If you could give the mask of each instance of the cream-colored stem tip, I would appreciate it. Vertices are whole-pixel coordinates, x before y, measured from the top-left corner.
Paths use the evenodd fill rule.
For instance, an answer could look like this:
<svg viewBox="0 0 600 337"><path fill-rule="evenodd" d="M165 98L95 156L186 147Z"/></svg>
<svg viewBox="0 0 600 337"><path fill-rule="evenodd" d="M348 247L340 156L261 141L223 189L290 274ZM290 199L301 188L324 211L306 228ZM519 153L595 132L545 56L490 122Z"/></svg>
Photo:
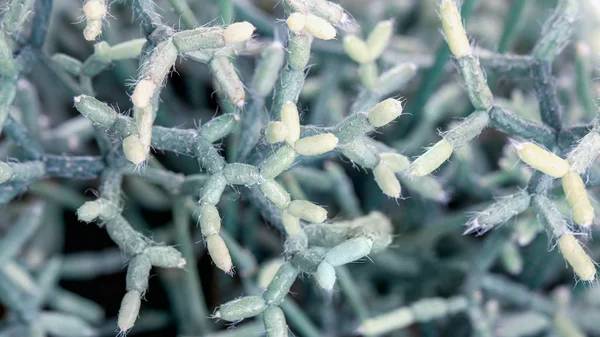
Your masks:
<svg viewBox="0 0 600 337"><path fill-rule="evenodd" d="M570 172L562 177L562 186L567 199L567 201L572 211L573 220L579 225L586 227L590 226L594 219L594 210L589 200L585 186L579 174L575 172Z"/></svg>
<svg viewBox="0 0 600 337"><path fill-rule="evenodd" d="M323 40L330 40L336 38L336 30L330 23L323 19L319 17L311 15L306 16L305 30L307 31L316 38Z"/></svg>
<svg viewBox="0 0 600 337"><path fill-rule="evenodd" d="M299 218L295 216L290 214L286 209L281 212L281 215L282 223L286 232L289 236L295 236L299 234L300 232L300 220Z"/></svg>
<svg viewBox="0 0 600 337"><path fill-rule="evenodd" d="M230 254L228 249L225 243L222 238L218 235L211 235L206 238L207 243L207 247L210 255L213 261L217 267L227 273L230 273L232 268L232 263Z"/></svg>
<svg viewBox="0 0 600 337"><path fill-rule="evenodd" d="M294 32L298 32L302 31L305 27L306 21L306 16L300 13L293 13L287 18L286 23L289 29Z"/></svg>
<svg viewBox="0 0 600 337"><path fill-rule="evenodd" d="M377 184L384 193L388 196L393 198L397 198L400 196L401 188L400 184L393 171L389 167L381 163L372 170Z"/></svg>
<svg viewBox="0 0 600 337"><path fill-rule="evenodd" d="M102 30L102 21L100 20L95 20L89 19L85 28L84 29L83 33L84 37L87 41L93 41L101 34Z"/></svg>
<svg viewBox="0 0 600 337"><path fill-rule="evenodd" d="M548 151L530 142L519 144L516 145L518 155L520 159L533 168L545 174L559 179L570 171L570 166L567 161Z"/></svg>
<svg viewBox="0 0 600 337"><path fill-rule="evenodd" d="M288 128L283 122L275 121L269 123L265 131L265 138L268 143L272 144L284 141L288 133Z"/></svg>
<svg viewBox="0 0 600 337"><path fill-rule="evenodd" d="M369 110L368 115L368 119L371 125L375 127L381 127L391 122L400 116L403 110L401 102L397 100L391 98L383 101L379 103Z"/></svg>
<svg viewBox="0 0 600 337"><path fill-rule="evenodd" d="M463 26L459 10L458 9L454 0L442 0L440 7L440 11L444 33L445 33L448 45L453 55L458 58L466 56L471 54L471 50L467 36Z"/></svg>
<svg viewBox="0 0 600 337"><path fill-rule="evenodd" d="M299 140L294 143L294 148L298 154L306 156L310 156L319 155L334 150L338 143L338 138L334 135L330 133L327 133L314 136L303 138Z"/></svg>
<svg viewBox="0 0 600 337"><path fill-rule="evenodd" d="M138 316L141 304L141 294L137 291L131 289L123 298L118 315L118 326L121 331L129 331L133 327L136 320Z"/></svg>
<svg viewBox="0 0 600 337"><path fill-rule="evenodd" d="M83 8L84 15L85 15L87 19L94 20L101 20L104 16L106 13L106 8L102 1L96 0L92 0L87 2L86 2Z"/></svg>
<svg viewBox="0 0 600 337"><path fill-rule="evenodd" d="M234 23L228 26L225 30L224 34L224 38L227 43L235 43L242 42L247 40L251 37L254 32L255 28L251 23L245 21L241 22Z"/></svg>
<svg viewBox="0 0 600 337"><path fill-rule="evenodd" d="M142 79L144 80L139 81L135 88L133 93L131 97L132 102L134 106L141 109L145 108L150 105L151 100L155 90L156 86L153 81L146 79Z"/></svg>
<svg viewBox="0 0 600 337"><path fill-rule="evenodd" d="M371 60L374 60L380 57L383 52L388 45L390 39L393 34L393 20L387 20L378 23L373 30L369 35L366 42L369 52Z"/></svg>
<svg viewBox="0 0 600 337"><path fill-rule="evenodd" d="M90 222L94 220L101 215L101 206L98 201L94 200L95 201L87 201L81 206L77 209L77 214L79 221Z"/></svg>
<svg viewBox="0 0 600 337"><path fill-rule="evenodd" d="M444 139L442 139L432 147L426 152L418 158L410 165L409 170L410 174L417 176L424 176L430 173L435 170L445 162L449 158L453 151L453 147L449 142Z"/></svg>
<svg viewBox="0 0 600 337"><path fill-rule="evenodd" d="M364 41L354 35L348 35L343 39L343 44L345 52L349 55L351 59L360 64L366 63L371 61L371 57L370 54L369 49Z"/></svg>
<svg viewBox="0 0 600 337"><path fill-rule="evenodd" d="M293 102L289 101L282 105L282 108L280 112L281 118L281 122L285 124L287 128L287 134L285 138L286 142L292 145L299 139L300 135L300 123L299 114L296 106Z"/></svg>
<svg viewBox="0 0 600 337"><path fill-rule="evenodd" d="M127 159L133 164L138 165L142 163L147 159L147 155L145 149L145 148L140 139L137 135L131 135L123 140L123 151Z"/></svg>
<svg viewBox="0 0 600 337"><path fill-rule="evenodd" d="M403 171L410 166L410 162L407 157L397 153L389 152L383 152L379 154L380 159L380 163L386 166L394 172L397 173Z"/></svg>
<svg viewBox="0 0 600 337"><path fill-rule="evenodd" d="M592 281L595 279L596 271L594 263L577 240L572 234L565 234L559 238L559 248L562 254L578 276L585 281Z"/></svg>

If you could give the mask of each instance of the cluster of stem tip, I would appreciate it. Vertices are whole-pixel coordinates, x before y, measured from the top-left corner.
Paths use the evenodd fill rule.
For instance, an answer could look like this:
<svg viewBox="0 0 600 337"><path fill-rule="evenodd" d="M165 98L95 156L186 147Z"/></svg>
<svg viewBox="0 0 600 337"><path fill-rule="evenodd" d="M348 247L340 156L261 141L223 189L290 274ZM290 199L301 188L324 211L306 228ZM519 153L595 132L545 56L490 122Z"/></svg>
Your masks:
<svg viewBox="0 0 600 337"><path fill-rule="evenodd" d="M350 23L349 16L341 6L335 3L328 1L298 0L289 0L285 2L289 8L291 13L286 21L289 30L297 34L302 34L302 32L306 32L318 39L325 40L330 40L335 38L337 33L334 26L344 26Z"/></svg>
<svg viewBox="0 0 600 337"><path fill-rule="evenodd" d="M330 40L335 38L337 34L336 29L327 21L317 16L311 14L291 13L286 22L287 25L291 32L298 33L307 32L315 38L323 40Z"/></svg>
<svg viewBox="0 0 600 337"><path fill-rule="evenodd" d="M515 144L519 158L533 168L545 174L554 178L561 178L563 190L572 213L573 221L584 229L589 229L593 222L595 215L594 210L591 204L583 181L581 177L596 158L598 151L600 151L600 136L597 132L593 131L582 138L580 142L574 147L565 160L556 155L533 143L528 142Z"/></svg>
<svg viewBox="0 0 600 337"><path fill-rule="evenodd" d="M185 149L198 158L200 164L210 175L200 192L198 213L200 226L207 241L208 250L216 266L227 272L231 272L233 266L227 246L219 234L221 223L216 206L226 186L231 185L258 186L263 195L282 211L282 221L287 233L293 236L300 232L300 219L313 223L320 223L326 220L327 216L326 210L305 200L292 200L288 192L274 179L291 166L298 155L309 156L319 155L335 149L340 138L348 142L392 121L402 113L402 107L399 101L388 99L377 105L367 112L356 113L339 124L332 133L326 133L300 138L300 123L298 111L292 102L285 103L280 114L282 120L267 126L265 138L269 141L285 141L286 142L264 161L260 169L252 165L239 163L226 163L211 143L222 138L233 130L239 118L234 114L227 114L213 120L203 126L198 134L194 133L189 145L184 145ZM104 103L87 96L80 96L75 99L75 104L78 110L104 131L121 139L132 139L138 132L132 119L118 114ZM378 157L373 167L378 166L375 172L378 183L387 194L396 198L399 194L399 186L393 172L399 171L406 166L405 157L392 153ZM161 139L167 140L165 132L161 129L161 133L152 139L154 146L163 147L167 143L159 143ZM123 150L127 158L131 158L130 148L124 145ZM351 153L343 149L342 153ZM98 203L99 208L105 204Z"/></svg>
<svg viewBox="0 0 600 337"><path fill-rule="evenodd" d="M592 281L596 278L596 269L594 263L573 234L567 221L549 198L533 190L520 192L500 199L476 215L468 224L467 233L475 232L483 233L494 227L527 210L532 202L538 212L538 220L547 228L548 232L558 243L559 250L581 280ZM569 154L566 160L531 142L515 143L518 157L534 169L552 178L561 178L563 190L571 209L573 221L584 231L589 231L594 218L594 210L590 202L581 176L595 159L600 148L600 135L593 131L582 138Z"/></svg>
<svg viewBox="0 0 600 337"><path fill-rule="evenodd" d="M186 56L208 63L214 74L219 87L231 103L240 108L244 105L245 94L243 85L239 79L235 70L228 57L240 44L250 39L255 29L253 25L247 22L238 22L230 25L225 28L217 27L204 27L178 32L158 44L153 50L144 63L137 83L131 96L131 101L134 107L133 112L134 119L138 128L139 138L129 139L127 144L132 150L132 156L127 158L136 165L142 164L147 159L150 147L152 128L158 107L158 95L163 84L179 56Z"/></svg>
<svg viewBox="0 0 600 337"><path fill-rule="evenodd" d="M443 28L448 45L453 55L457 61L457 65L465 82L470 101L476 110L455 128L443 134L443 139L434 145L426 152L414 161L409 169L410 174L416 176L423 176L432 172L442 165L451 156L454 151L464 145L477 136L487 127L490 121L489 114L493 107L493 97L478 61L473 55L466 33L464 29L459 11L454 0L442 0L440 6L440 12Z"/></svg>
<svg viewBox="0 0 600 337"><path fill-rule="evenodd" d="M462 312L466 310L468 306L468 300L464 297L453 297L448 299L440 298L429 298L417 301L407 306L402 307L381 315L367 319L358 327L357 332L362 335L378 335L387 333L397 329L405 328L415 323L425 323L437 319L441 319L447 316Z"/></svg>
<svg viewBox="0 0 600 337"><path fill-rule="evenodd" d="M553 178L561 178L563 190L572 213L572 220L585 231L589 231L595 217L595 213L590 201L583 181L581 176L594 161L600 148L600 135L593 131L582 138L569 154L566 160L532 143L520 143L515 145L519 158L533 168ZM538 209L542 212L545 223L551 228L554 235L558 240L559 249L576 273L582 280L591 281L595 280L596 270L595 265L576 238L569 231L567 225L557 211L548 211L554 207L549 199L537 200Z"/></svg>
<svg viewBox="0 0 600 337"><path fill-rule="evenodd" d="M292 102L286 102L280 112L281 121L269 122L265 132L265 138L270 144L285 142L274 154L265 161L261 170L261 174L266 180L260 187L262 193L282 211L282 222L288 235L298 235L300 231L300 218L312 223L320 223L326 220L327 213L324 209L305 201L296 200L292 201L289 195L277 182L272 179L291 166L298 155L307 156L316 156L334 150L338 143L338 139L333 133L326 133L308 137L300 138L300 121L297 106Z"/></svg>
<svg viewBox="0 0 600 337"><path fill-rule="evenodd" d="M462 21L459 10L454 0L440 0L440 14L447 43L465 82L470 101L476 110L457 127L442 134L443 138L410 165L409 172L414 175L420 176L428 174L437 168L450 157L454 150L465 144L480 133L490 124L499 129L509 132L517 129L515 123L516 117L494 105L493 97L478 61L473 55ZM589 167L600 149L597 132L590 132L574 149L565 160L531 142L519 143L515 145L520 159L535 169L551 177L562 179L563 188L573 215L573 221L586 230L594 220L594 212L580 175ZM568 233L568 226L548 199L542 195L532 195L527 192L522 192L497 201L469 222L468 232L474 231L483 232L526 210L533 199L544 222L558 240L560 250L581 279L589 281L595 279L595 268L591 260L574 237ZM557 44L564 43L570 34L561 31L564 24L572 21L577 5L570 1L563 1L545 29L548 34L541 39L535 49L533 57L540 60L552 59L560 48ZM546 126L532 126L531 130L537 128L534 132L524 132L523 136L539 139L551 144L555 143L554 137ZM555 111L553 114L545 114L543 119L553 128L558 130L562 127ZM547 68L542 65L533 69L534 77L539 75ZM547 37L558 33L559 41L550 41ZM540 102L541 109L550 109L547 102ZM542 101L553 99L541 96ZM538 95L542 92L538 85ZM543 49L543 57L539 51Z"/></svg>
<svg viewBox="0 0 600 337"><path fill-rule="evenodd" d="M288 322L303 337L323 336L288 295L298 277L312 276L322 295L331 296L337 283L359 322L356 333L369 336L386 334L412 325L429 323L465 311L475 335L508 337L539 334L553 326L561 336L583 336L570 309L581 310L559 294L553 302L523 286L487 273L498 258L504 270L532 286L547 286L547 279L531 261L536 236L544 228L578 279L588 282L596 280L596 265L583 245L594 224L595 211L587 191L599 183L584 179L600 151L598 122L572 127L564 126L551 62L571 39L582 0L559 0L529 56L504 54L525 0L514 0L497 50L475 54L463 25L459 0L438 0L442 28L448 47L439 49L413 107L418 127L390 147L369 136L402 116L404 101L394 97L417 74L417 64L429 67L430 55L420 54L429 47L413 43L415 19L400 22L410 37L394 36L394 19L379 21L397 13L377 13L366 18L374 29L361 33L341 6L327 0L284 0L286 42L248 43L256 29L250 22L232 22L233 13L256 24L262 33L276 27L248 1L217 1L223 26L201 26L187 0L169 0L170 7L185 29L177 30L163 22L152 0L132 0L132 8L145 36L115 44L97 41L87 59L78 60L71 44L58 43L58 48L72 53L45 54L57 46L45 38L49 18L70 16L51 12L53 0L10 0L0 15L0 130L5 132L0 144L0 204L16 200L0 221L17 219L0 240L0 300L10 314L0 329L0 335L96 336L104 314L98 304L64 291L57 284L60 279L81 280L127 268L126 283L116 321L120 336L157 320L138 318L153 267L182 269L196 264L194 238L190 229L190 217L197 217L198 231L215 266L231 276L237 266L246 295L218 306L213 317L232 323L257 316L250 329L213 333L204 320L209 317L197 271L160 271L172 301L173 313L159 312L167 325L176 322L179 335L247 336L288 337ZM165 84L180 58L204 64L211 75L196 70L182 85L193 90L211 80L223 113L189 130L154 125ZM465 161L448 165L459 178L443 180L446 185L480 201L515 183L528 184L492 201L468 221L466 233L482 234L518 216L514 230L497 229L473 258L471 249L439 239L465 222L445 212L445 186L432 175L456 152ZM79 222L96 222L117 246L102 252L85 252L61 256L63 209L75 209ZM83 115L49 129L63 113L42 109L30 82L47 83L40 75L30 74L38 60L73 93L75 108ZM365 216L362 210L376 208L380 198L372 189L375 184L388 198L400 198L403 185L428 201L410 200L399 211L415 212L402 227L414 232L399 238L402 251L376 253L388 248L394 238L392 220L376 210ZM433 297L412 299L397 309L371 316L361 296L366 295L381 308L391 303L378 295L406 293L405 278L417 283L437 268L465 280L464 287L430 281L419 288ZM93 87L106 81L94 78L117 61L140 58L138 69L126 63L116 65L115 77L134 76L130 97L132 116L121 114L95 97L95 91L112 96L116 88ZM490 169L478 145L469 143L489 126L523 141L513 142L512 160L504 160L501 171L483 176ZM532 98L493 98L481 61L492 78L530 76L539 105L540 121L526 119ZM576 92L588 119L598 116L590 90L591 50L581 41L575 47ZM245 250L237 241L239 222L256 229L267 221L284 236L282 249ZM473 109L465 118L436 135L432 129L463 109L462 103L447 110L460 99L461 86L449 82L434 94L435 84L447 72L443 62L449 51ZM72 9L84 12L84 40L101 40L110 2L106 0L83 0ZM146 237L141 209L161 212L172 208L173 228L156 228L155 235L174 247ZM372 172L375 181L358 192L333 152L339 152L355 166ZM99 193L89 201L77 193L70 182L57 183L56 179L99 179ZM163 123L173 125L185 118L179 94L165 99ZM346 115L345 94L355 89L344 74L348 66L356 68L361 86ZM201 96L185 95L185 108L205 116L213 113ZM558 177L571 215L565 216L550 196ZM247 87L238 74L247 74L252 62L232 61L242 51L245 56L261 54ZM258 261L277 251L281 257L262 271L256 287L252 278ZM63 106L57 90L40 85L40 92L51 108ZM308 67L313 46L326 62L316 77ZM150 158L151 148L194 159L193 165L166 157ZM500 312L496 298L529 309L519 314ZM359 276L355 281L347 265L370 258L379 264L374 274L372 266L354 266ZM328 209L308 200L317 195L324 205L337 207L348 220L336 221ZM227 188L241 189L242 209L238 200L221 200ZM301 126L302 104L311 104L310 125ZM433 139L432 146L413 161L398 152L413 154ZM528 165L526 173L508 174L519 159ZM123 36L140 33L133 25L118 25ZM121 187L124 178L134 203L125 204ZM578 39L593 35L585 24L577 28ZM163 164L186 171L199 170L189 176L166 169ZM430 228L414 226L423 219L439 222ZM465 0L464 14L468 16L476 1ZM483 307L481 290L495 297ZM339 45L355 66L330 41L343 36ZM391 274L403 278L399 284L383 277ZM228 202L223 223L218 206ZM460 292L444 299L434 292ZM88 152L94 155L65 155L68 151ZM436 258L438 251L448 252L450 259ZM229 137L223 152L216 143ZM500 108L506 104L524 116ZM490 148L487 136L482 147L487 154ZM300 300L310 308L311 295ZM425 254L409 255L417 246ZM519 246L532 245L522 256ZM377 287L361 287L375 280ZM53 201L43 205L36 197ZM571 113L570 121L582 117Z"/></svg>
<svg viewBox="0 0 600 337"><path fill-rule="evenodd" d="M86 22L86 25L83 32L84 38L89 41L94 41L102 32L102 21L108 12L107 7L105 0L88 0L84 3L83 10Z"/></svg>
<svg viewBox="0 0 600 337"><path fill-rule="evenodd" d="M350 56L350 58L359 64L359 77L363 86L369 89L375 87L378 80L378 68L375 61L380 57L388 45L393 32L393 20L386 20L378 23L370 33L366 41L353 34L349 34L344 37L343 44L345 52Z"/></svg>
<svg viewBox="0 0 600 337"><path fill-rule="evenodd" d="M382 213L374 212L369 215L357 218L351 221L342 221L329 224L315 224L307 227L305 240L302 249L287 261L283 263L279 262L272 263L262 274L259 279L265 290L260 296L246 296L228 302L220 306L213 317L230 322L236 322L262 314L262 318L265 328L267 337L288 336L288 330L285 315L280 307L291 287L301 273L312 273L321 287L327 291L332 291L336 278L336 273L334 268L363 258L372 252L377 252L387 247L391 242L391 235L392 229L390 221ZM290 237L288 241L296 241L297 237ZM324 253L323 248L329 250Z"/></svg>
<svg viewBox="0 0 600 337"><path fill-rule="evenodd" d="M122 173L119 169L109 168L104 173L101 179L101 197L93 201L88 201L78 208L77 214L80 221L89 222L96 221L99 226L104 226L112 240L116 243L126 256L130 259L127 271L126 284L127 292L122 301L118 317L118 326L121 332L126 332L133 327L138 316L141 304L141 300L147 290L150 271L153 266L167 268L183 268L186 264L185 260L177 249L159 244L137 232L121 214L122 204L120 197Z"/></svg>

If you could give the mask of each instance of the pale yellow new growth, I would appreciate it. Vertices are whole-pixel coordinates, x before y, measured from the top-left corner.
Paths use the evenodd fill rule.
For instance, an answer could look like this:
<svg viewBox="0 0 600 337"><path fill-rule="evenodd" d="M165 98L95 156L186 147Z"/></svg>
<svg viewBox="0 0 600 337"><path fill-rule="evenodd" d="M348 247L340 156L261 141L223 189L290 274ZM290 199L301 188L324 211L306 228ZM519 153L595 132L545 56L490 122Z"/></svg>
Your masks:
<svg viewBox="0 0 600 337"><path fill-rule="evenodd" d="M156 84L152 81L147 79L144 79L138 82L131 97L132 102L136 108L146 108L150 103L153 95L156 88Z"/></svg>
<svg viewBox="0 0 600 337"><path fill-rule="evenodd" d="M400 196L401 188L400 184L394 173L386 164L380 163L373 170L374 177L377 184L382 191L387 195L393 198L396 198Z"/></svg>
<svg viewBox="0 0 600 337"><path fill-rule="evenodd" d="M151 103L152 98L156 89L156 85L154 81L150 79L142 79L137 84L131 97L131 100L134 105L134 118L138 131L138 135L134 138L129 137L131 143L127 145L130 146L129 153L125 152L127 158L136 165L146 160L150 149L154 119L153 109ZM142 146L143 156L137 152L138 139ZM124 149L126 144L124 141Z"/></svg>
<svg viewBox="0 0 600 337"><path fill-rule="evenodd" d="M324 222L327 218L327 211L323 208L308 201L304 200L295 200L290 202L287 209L291 215L301 218L309 222L314 223L320 223Z"/></svg>
<svg viewBox="0 0 600 337"><path fill-rule="evenodd" d="M364 41L354 35L348 35L343 39L343 44L345 52L349 55L351 59L360 64L365 63L371 61L370 51Z"/></svg>
<svg viewBox="0 0 600 337"><path fill-rule="evenodd" d="M294 143L294 148L298 154L306 156L310 156L319 155L334 150L338 143L338 138L334 134L330 133L326 133L318 135L304 138L300 139Z"/></svg>
<svg viewBox="0 0 600 337"><path fill-rule="evenodd" d="M595 279L596 271L594 263L584 250L575 237L571 234L563 234L559 240L559 248L563 256L572 267L576 274L584 281L592 281Z"/></svg>
<svg viewBox="0 0 600 337"><path fill-rule="evenodd" d="M266 289L271 281L272 281L277 272L281 266L286 261L282 258L276 258L278 259L273 259L263 263L258 273L257 281L259 288Z"/></svg>
<svg viewBox="0 0 600 337"><path fill-rule="evenodd" d="M516 145L517 151L519 158L533 168L545 174L559 179L570 171L570 166L567 161L548 151L530 142L519 144Z"/></svg>
<svg viewBox="0 0 600 337"><path fill-rule="evenodd" d="M471 50L467 36L463 26L459 10L458 9L454 0L442 0L440 7L440 12L444 31L448 45L453 55L458 58L466 56L471 54Z"/></svg>
<svg viewBox="0 0 600 337"><path fill-rule="evenodd" d="M227 43L235 43L242 42L247 40L251 37L254 32L255 28L251 23L245 21L241 22L234 23L230 25L225 29L224 34L224 38Z"/></svg>
<svg viewBox="0 0 600 337"><path fill-rule="evenodd" d="M397 153L389 152L383 152L379 154L380 159L380 163L385 165L394 172L397 173L402 171L406 169L411 164L407 157Z"/></svg>
<svg viewBox="0 0 600 337"><path fill-rule="evenodd" d="M121 331L128 331L133 327L136 320L138 316L141 304L141 295L138 291L130 290L123 298L119 312L118 317L118 326Z"/></svg>
<svg viewBox="0 0 600 337"><path fill-rule="evenodd" d="M84 38L88 41L93 41L101 34L102 30L102 21L100 20L93 20L91 19L87 21L87 24L83 32Z"/></svg>
<svg viewBox="0 0 600 337"><path fill-rule="evenodd" d="M232 267L232 263L230 254L228 248L223 240L220 235L214 234L216 235L211 235L206 238L207 248L212 259L216 266L227 273L231 271Z"/></svg>
<svg viewBox="0 0 600 337"><path fill-rule="evenodd" d="M376 335L383 334L396 329L405 327L413 323L415 318L410 308L401 308L379 316L367 319L359 326L358 331L361 335Z"/></svg>
<svg viewBox="0 0 600 337"><path fill-rule="evenodd" d="M589 200L585 186L579 174L571 171L562 177L562 186L567 199L567 201L572 211L573 220L579 225L586 226L590 226L594 219L594 210Z"/></svg>
<svg viewBox="0 0 600 337"><path fill-rule="evenodd" d="M90 222L94 220L99 217L102 209L100 203L96 200L92 201L87 201L81 206L77 209L77 214L79 221Z"/></svg>
<svg viewBox="0 0 600 337"><path fill-rule="evenodd" d="M294 32L298 32L302 31L305 27L306 21L306 16L300 13L293 13L287 18L286 23L289 29Z"/></svg>
<svg viewBox="0 0 600 337"><path fill-rule="evenodd" d="M86 19L95 20L100 20L103 18L106 13L106 8L102 1L96 0L92 0L87 2L86 2L83 8L84 15L86 16Z"/></svg>
<svg viewBox="0 0 600 337"><path fill-rule="evenodd" d="M138 129L140 142L142 143L145 154L149 153L152 134L152 128L154 120L152 111L152 107L150 105L142 109L135 109L139 111L134 111L134 118Z"/></svg>
<svg viewBox="0 0 600 337"><path fill-rule="evenodd" d="M334 27L330 23L323 19L319 17L312 15L307 15L304 29L316 38L323 40L330 40L336 38L336 31Z"/></svg>
<svg viewBox="0 0 600 337"><path fill-rule="evenodd" d="M299 234L300 232L300 225L299 218L291 214L286 209L281 211L281 217L282 223L286 232L289 236L295 236Z"/></svg>
<svg viewBox="0 0 600 337"><path fill-rule="evenodd" d="M292 146L298 140L300 136L300 123L298 111L296 106L293 102L289 101L283 105L280 113L281 117L281 121L286 125L287 129L287 136L285 137L285 141Z"/></svg>
<svg viewBox="0 0 600 337"><path fill-rule="evenodd" d="M123 140L123 151L127 159L132 163L136 165L143 163L147 158L147 153L140 139L137 135L131 135Z"/></svg>
<svg viewBox="0 0 600 337"><path fill-rule="evenodd" d="M369 123L375 127L381 127L389 123L400 116L403 110L401 102L395 99L389 98L379 103L369 110L368 117Z"/></svg>
<svg viewBox="0 0 600 337"><path fill-rule="evenodd" d="M370 60L375 60L380 57L383 52L388 45L390 39L393 33L393 20L387 20L378 23L375 27L370 33L366 42L370 56Z"/></svg>
<svg viewBox="0 0 600 337"><path fill-rule="evenodd" d="M287 125L279 121L269 122L265 131L265 138L268 143L272 144L284 141L288 134L288 130Z"/></svg>
<svg viewBox="0 0 600 337"><path fill-rule="evenodd" d="M217 208L214 205L206 204L202 205L201 214L201 222L200 220L202 234L205 236L209 236L218 234L221 228L221 219Z"/></svg>
<svg viewBox="0 0 600 337"><path fill-rule="evenodd" d="M427 151L418 158L410 165L409 170L410 174L416 176L424 176L430 173L436 169L444 163L451 155L453 151L453 147L449 142L444 139L442 139Z"/></svg>

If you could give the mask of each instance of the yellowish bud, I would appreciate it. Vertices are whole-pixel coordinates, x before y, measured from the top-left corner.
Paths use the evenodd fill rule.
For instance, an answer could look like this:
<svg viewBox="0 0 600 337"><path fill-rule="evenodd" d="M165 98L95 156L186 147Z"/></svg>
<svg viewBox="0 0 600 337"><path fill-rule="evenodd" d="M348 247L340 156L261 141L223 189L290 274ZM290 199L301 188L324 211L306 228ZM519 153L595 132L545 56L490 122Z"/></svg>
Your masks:
<svg viewBox="0 0 600 337"><path fill-rule="evenodd" d="M415 176L424 176L430 173L436 169L440 166L449 158L453 151L452 145L446 140L442 139L427 151L418 158L410 165L409 170L410 173Z"/></svg>
<svg viewBox="0 0 600 337"><path fill-rule="evenodd" d="M295 216L290 214L287 210L283 210L281 214L281 217L282 223L285 229L287 234L290 236L295 236L299 234L300 232L300 225L299 218Z"/></svg>
<svg viewBox="0 0 600 337"><path fill-rule="evenodd" d="M379 103L369 110L368 115L368 119L371 125L375 127L381 127L389 123L401 115L403 108L401 102L395 99L389 98Z"/></svg>
<svg viewBox="0 0 600 337"><path fill-rule="evenodd" d="M280 113L281 117L281 122L285 124L287 128L287 134L285 140L288 144L292 145L299 139L300 135L300 125L299 114L296 106L293 102L289 101L283 105Z"/></svg>
<svg viewBox="0 0 600 337"><path fill-rule="evenodd" d="M306 156L313 156L322 154L328 152L332 150L337 146L338 142L338 138L334 135L330 133L313 136L304 138L299 140L294 143L294 148L298 154Z"/></svg>
<svg viewBox="0 0 600 337"><path fill-rule="evenodd" d="M100 20L103 18L106 13L106 8L102 1L96 0L92 0L87 2L86 2L83 8L84 15L86 16L86 19L93 20Z"/></svg>
<svg viewBox="0 0 600 337"><path fill-rule="evenodd" d="M87 21L87 24L83 32L84 38L88 41L93 41L101 34L102 30L102 21L100 20L93 20L91 19Z"/></svg>
<svg viewBox="0 0 600 337"><path fill-rule="evenodd" d="M231 271L232 267L232 263L230 254L228 249L225 243L218 233L214 235L211 235L206 238L207 246L208 251L213 261L217 267L227 273Z"/></svg>
<svg viewBox="0 0 600 337"><path fill-rule="evenodd" d="M559 240L559 248L562 254L578 276L585 281L592 281L595 279L596 271L594 263L577 240L572 234L563 234Z"/></svg>
<svg viewBox="0 0 600 337"><path fill-rule="evenodd" d="M467 36L463 26L461 16L454 0L442 0L440 7L440 13L444 31L448 45L453 55L458 58L466 56L471 54L471 50Z"/></svg>
<svg viewBox="0 0 600 337"><path fill-rule="evenodd" d="M594 210L589 200L585 186L579 174L571 171L562 177L562 186L567 199L567 201L572 211L573 220L579 225L587 227L591 225L594 219Z"/></svg>
<svg viewBox="0 0 600 337"><path fill-rule="evenodd" d="M147 159L147 155L143 144L140 139L137 135L131 135L123 140L123 151L127 159L133 164L138 165L142 163Z"/></svg>
<svg viewBox="0 0 600 337"><path fill-rule="evenodd" d="M527 142L516 145L518 155L521 160L533 168L545 174L559 179L570 171L570 166L567 161L548 151L530 142Z"/></svg>
<svg viewBox="0 0 600 337"><path fill-rule="evenodd" d="M152 80L144 79L138 82L131 97L132 102L134 106L141 109L145 108L149 106L156 87L155 83Z"/></svg>
<svg viewBox="0 0 600 337"><path fill-rule="evenodd" d="M117 324L121 331L129 331L133 327L138 316L141 304L141 294L137 291L131 290L123 297L118 315L118 319Z"/></svg>
<svg viewBox="0 0 600 337"><path fill-rule="evenodd" d="M382 191L387 195L393 198L396 198L400 196L401 188L400 184L393 171L389 167L384 164L380 163L373 170L374 177L377 184Z"/></svg>
<svg viewBox="0 0 600 337"><path fill-rule="evenodd" d="M387 20L385 21L379 22L371 32L368 37L366 44L367 45L371 60L375 60L380 57L383 52L388 45L390 39L393 33L393 20Z"/></svg>
<svg viewBox="0 0 600 337"><path fill-rule="evenodd" d="M226 28L224 34L224 38L227 43L235 43L242 42L247 40L251 37L254 32L255 28L251 23L245 21L243 22L237 22L230 25Z"/></svg>
<svg viewBox="0 0 600 337"><path fill-rule="evenodd" d="M343 39L343 44L345 52L349 55L351 59L360 64L370 62L371 60L369 49L363 40L362 40L356 36L352 35L348 35Z"/></svg>
<svg viewBox="0 0 600 337"><path fill-rule="evenodd" d="M306 221L313 223L320 223L324 222L327 218L327 211L323 208L308 201L304 200L294 200L289 203L287 210L291 215L298 217Z"/></svg>
<svg viewBox="0 0 600 337"><path fill-rule="evenodd" d="M267 125L265 132L265 138L268 143L272 144L284 141L288 134L288 130L287 125L282 122L277 121L271 122Z"/></svg>
<svg viewBox="0 0 600 337"><path fill-rule="evenodd" d="M305 27L306 21L306 16L300 13L293 13L287 18L286 23L289 29L294 32L298 32L302 31Z"/></svg>
<svg viewBox="0 0 600 337"><path fill-rule="evenodd" d="M307 15L306 17L305 30L316 38L323 40L330 40L336 38L336 30L330 23L323 19L319 17L312 15Z"/></svg>
<svg viewBox="0 0 600 337"><path fill-rule="evenodd" d="M403 171L411 164L407 157L397 153L389 152L384 152L379 154L380 159L380 163L386 166L395 173Z"/></svg>

